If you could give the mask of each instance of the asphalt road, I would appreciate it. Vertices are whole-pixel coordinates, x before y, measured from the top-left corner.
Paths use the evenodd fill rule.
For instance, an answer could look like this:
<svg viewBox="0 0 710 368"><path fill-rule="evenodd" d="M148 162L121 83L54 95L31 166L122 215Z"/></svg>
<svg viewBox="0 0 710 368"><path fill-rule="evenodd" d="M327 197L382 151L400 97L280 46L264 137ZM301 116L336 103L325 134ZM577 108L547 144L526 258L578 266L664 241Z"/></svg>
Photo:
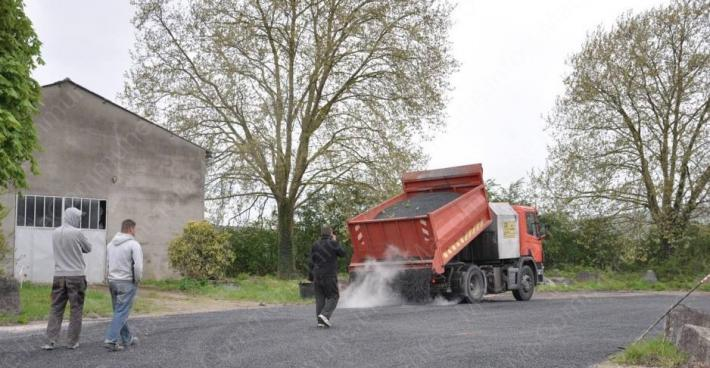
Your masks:
<svg viewBox="0 0 710 368"><path fill-rule="evenodd" d="M104 350L101 343L106 323L94 323L84 327L81 347L76 351L63 349L47 352L38 349L42 342L42 331L18 333L0 333L0 367L243 367L522 367L586 367L602 361L618 347L631 341L678 298L670 295L645 295L637 296L585 297L534 297L530 302L516 302L510 297L474 305L449 305L401 306L366 309L338 309L334 317L334 327L328 330L316 329L312 306L281 307L135 319L132 324L141 339L140 345L121 352L111 353ZM686 303L692 307L710 310L710 294L692 296Z"/></svg>

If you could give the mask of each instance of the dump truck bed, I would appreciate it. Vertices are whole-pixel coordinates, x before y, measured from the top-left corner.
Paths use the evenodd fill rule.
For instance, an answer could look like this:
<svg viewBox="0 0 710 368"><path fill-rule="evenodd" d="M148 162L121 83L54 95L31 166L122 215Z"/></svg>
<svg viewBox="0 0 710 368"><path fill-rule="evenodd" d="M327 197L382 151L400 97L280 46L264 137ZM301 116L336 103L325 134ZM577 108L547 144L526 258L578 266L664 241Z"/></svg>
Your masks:
<svg viewBox="0 0 710 368"><path fill-rule="evenodd" d="M444 169L413 172L405 174L402 179L404 192L355 217L348 222L348 228L354 250L349 268L351 272L363 267L368 259L396 264L401 264L408 268L428 268L438 274L444 273L444 266L472 240L488 227L491 222L491 217L480 164L475 164Z"/></svg>

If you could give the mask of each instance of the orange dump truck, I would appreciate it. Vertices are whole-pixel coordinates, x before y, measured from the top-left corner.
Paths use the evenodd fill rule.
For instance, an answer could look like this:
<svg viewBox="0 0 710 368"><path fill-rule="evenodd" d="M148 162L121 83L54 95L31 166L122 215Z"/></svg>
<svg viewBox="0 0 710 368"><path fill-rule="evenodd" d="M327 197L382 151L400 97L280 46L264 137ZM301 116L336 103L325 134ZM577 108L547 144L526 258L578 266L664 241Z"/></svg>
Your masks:
<svg viewBox="0 0 710 368"><path fill-rule="evenodd" d="M469 302L479 302L486 293L500 293L511 290L517 300L528 300L532 297L536 283L543 281L543 257L542 240L544 236L535 208L504 203L489 203L480 164L406 173L402 179L404 192L353 218L347 224L353 247L353 254L349 269L353 281L371 271L373 265L404 268L395 288L410 300L418 301L425 300L436 294L461 298Z"/></svg>

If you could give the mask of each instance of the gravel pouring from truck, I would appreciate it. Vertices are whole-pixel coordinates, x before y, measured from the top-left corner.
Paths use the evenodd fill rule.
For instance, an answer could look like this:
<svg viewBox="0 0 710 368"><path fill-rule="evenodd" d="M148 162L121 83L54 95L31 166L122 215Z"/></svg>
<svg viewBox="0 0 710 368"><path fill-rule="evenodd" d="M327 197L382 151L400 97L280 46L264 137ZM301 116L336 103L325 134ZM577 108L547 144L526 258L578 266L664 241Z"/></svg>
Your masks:
<svg viewBox="0 0 710 368"><path fill-rule="evenodd" d="M348 229L353 246L353 255L348 269L353 278L361 277L366 270L367 260L373 260L384 266L400 267L405 269L398 282L397 291L410 300L418 301L425 300L436 294L461 298L470 302L480 301L486 293L499 293L511 290L517 300L528 300L532 297L536 283L542 281L543 269L542 231L535 208L504 203L489 203L480 164L406 173L402 179L404 192L349 220Z"/></svg>

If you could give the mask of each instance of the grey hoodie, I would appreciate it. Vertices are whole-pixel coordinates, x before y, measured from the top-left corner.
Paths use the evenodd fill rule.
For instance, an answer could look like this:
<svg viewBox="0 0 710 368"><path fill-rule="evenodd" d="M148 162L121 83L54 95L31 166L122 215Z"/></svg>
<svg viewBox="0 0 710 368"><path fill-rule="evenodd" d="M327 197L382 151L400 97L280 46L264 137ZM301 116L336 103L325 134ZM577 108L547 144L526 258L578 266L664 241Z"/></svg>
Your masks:
<svg viewBox="0 0 710 368"><path fill-rule="evenodd" d="M120 232L118 232L107 246L108 270L108 281L132 281L135 283L141 282L143 271L143 259L142 248L132 235Z"/></svg>
<svg viewBox="0 0 710 368"><path fill-rule="evenodd" d="M55 264L54 276L83 276L85 273L85 262L82 254L91 252L91 245L79 228L82 214L80 210L71 207L64 210L62 225L54 230L52 237L53 248Z"/></svg>

